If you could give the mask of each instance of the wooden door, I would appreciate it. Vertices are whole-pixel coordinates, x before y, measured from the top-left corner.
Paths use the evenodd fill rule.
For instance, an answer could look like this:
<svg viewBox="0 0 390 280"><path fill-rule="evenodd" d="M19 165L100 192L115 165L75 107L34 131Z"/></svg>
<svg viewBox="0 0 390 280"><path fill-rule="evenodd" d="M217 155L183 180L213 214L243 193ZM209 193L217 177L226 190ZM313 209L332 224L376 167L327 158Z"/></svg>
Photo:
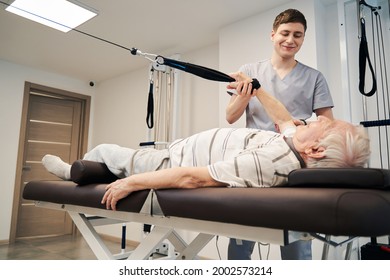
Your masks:
<svg viewBox="0 0 390 280"><path fill-rule="evenodd" d="M86 139L84 130L86 127L85 123L87 119L86 114L85 101L72 96L67 96L65 92L52 89L32 86L28 84L28 107L25 119L24 132L24 136L21 154L20 188L18 200L17 215L15 238L55 235L59 235L72 233L72 223L70 218L65 212L40 208L35 206L33 201L24 200L22 197L23 189L26 183L32 180L61 180L56 177L45 170L41 162L42 157L46 154L51 154L60 156L63 160L70 163L79 158L85 152L82 147Z"/></svg>

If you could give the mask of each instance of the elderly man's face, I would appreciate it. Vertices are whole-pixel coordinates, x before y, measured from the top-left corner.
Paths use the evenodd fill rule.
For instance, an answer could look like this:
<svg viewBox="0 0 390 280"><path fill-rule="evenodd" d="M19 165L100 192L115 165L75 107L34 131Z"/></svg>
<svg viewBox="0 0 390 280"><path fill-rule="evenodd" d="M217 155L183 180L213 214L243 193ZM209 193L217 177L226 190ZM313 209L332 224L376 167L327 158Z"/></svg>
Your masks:
<svg viewBox="0 0 390 280"><path fill-rule="evenodd" d="M320 115L316 121L311 122L307 125L298 126L296 132L294 136L294 145L298 151L303 151L306 149L317 145L323 134L329 127L333 121L328 118Z"/></svg>

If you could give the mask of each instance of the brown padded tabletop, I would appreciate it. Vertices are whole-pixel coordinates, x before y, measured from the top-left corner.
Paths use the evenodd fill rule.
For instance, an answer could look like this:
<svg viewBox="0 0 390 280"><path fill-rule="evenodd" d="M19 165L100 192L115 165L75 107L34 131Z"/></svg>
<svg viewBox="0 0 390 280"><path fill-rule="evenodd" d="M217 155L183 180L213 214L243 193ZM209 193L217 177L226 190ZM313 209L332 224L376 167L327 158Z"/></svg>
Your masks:
<svg viewBox="0 0 390 280"><path fill-rule="evenodd" d="M155 191L163 213L167 216L173 216L187 218L270 228L348 236L380 236L390 234L390 191L370 189L314 188L282 187L284 188L208 188L179 190L171 189Z"/></svg>
<svg viewBox="0 0 390 280"><path fill-rule="evenodd" d="M350 169L298 169L289 174L289 185L281 187L265 188L213 188L156 190L155 192L162 211L165 216L171 216L270 228L281 229L337 235L354 236L381 236L390 234L390 170L384 169L358 168ZM101 163L81 161L72 165L72 175L77 182L87 184L80 186L75 183L67 181L41 181L29 182L25 187L23 195L25 199L77 205L104 209L106 207L100 203L104 193L106 184L97 184L96 180L109 182L115 179ZM118 210L132 212L140 211L150 191L141 191L132 194L118 203Z"/></svg>
<svg viewBox="0 0 390 280"><path fill-rule="evenodd" d="M83 186L80 186L73 182L69 181L32 181L27 183L23 192L23 198L30 200L50 202L60 204L67 204L91 207L105 209L105 205L101 204L101 201L105 192L105 188L108 184L91 184ZM142 192L137 192L126 198L118 202L117 210L121 211L134 212L136 213L140 211L150 191L140 191Z"/></svg>
<svg viewBox="0 0 390 280"><path fill-rule="evenodd" d="M155 192L162 211L165 216L170 216L262 227L337 235L356 236L381 236L390 234L390 192L374 189L315 188L282 187L284 188L221 188L179 189L156 190ZM26 185L23 194L24 199L51 202L61 204L70 204L104 209L106 207L100 203L106 184L93 184L81 186L69 181L32 181ZM140 211L150 191L141 191L132 194L118 203L118 211L136 212Z"/></svg>

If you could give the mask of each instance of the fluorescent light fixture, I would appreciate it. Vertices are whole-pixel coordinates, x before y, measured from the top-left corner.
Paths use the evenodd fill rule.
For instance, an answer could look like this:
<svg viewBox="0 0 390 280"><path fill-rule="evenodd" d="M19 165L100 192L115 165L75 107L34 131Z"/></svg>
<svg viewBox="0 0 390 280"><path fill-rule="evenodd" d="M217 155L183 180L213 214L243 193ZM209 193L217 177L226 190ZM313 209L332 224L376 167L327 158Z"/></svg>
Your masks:
<svg viewBox="0 0 390 280"><path fill-rule="evenodd" d="M67 32L94 17L98 14L97 13L68 1L64 0L15 0L12 4L7 7L6 10L13 13L26 18L48 26L64 32Z"/></svg>

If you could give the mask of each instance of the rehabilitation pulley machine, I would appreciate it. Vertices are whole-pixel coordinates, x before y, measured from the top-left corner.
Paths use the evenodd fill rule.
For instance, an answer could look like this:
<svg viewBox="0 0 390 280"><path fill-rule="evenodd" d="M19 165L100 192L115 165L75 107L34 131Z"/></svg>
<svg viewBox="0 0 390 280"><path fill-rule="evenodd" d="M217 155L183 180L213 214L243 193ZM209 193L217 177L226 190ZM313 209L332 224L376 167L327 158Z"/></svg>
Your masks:
<svg viewBox="0 0 390 280"><path fill-rule="evenodd" d="M365 0L358 0L359 36L360 40L359 47L359 91L365 98L376 98L376 120L367 120L367 116L364 117L364 120L359 123L365 127L378 127L379 152L381 168L384 164L382 147L387 151L387 166L390 166L389 136L387 129L381 130L380 127L390 126L390 105L386 54L382 27L381 12L381 6L375 6L369 5ZM371 87L366 90L366 84L367 80L371 81ZM367 10L370 17L367 17L371 21L366 21L366 17L364 14ZM366 70L369 70L370 76L366 76ZM382 146L382 139L386 144ZM369 35L372 40L369 40Z"/></svg>

